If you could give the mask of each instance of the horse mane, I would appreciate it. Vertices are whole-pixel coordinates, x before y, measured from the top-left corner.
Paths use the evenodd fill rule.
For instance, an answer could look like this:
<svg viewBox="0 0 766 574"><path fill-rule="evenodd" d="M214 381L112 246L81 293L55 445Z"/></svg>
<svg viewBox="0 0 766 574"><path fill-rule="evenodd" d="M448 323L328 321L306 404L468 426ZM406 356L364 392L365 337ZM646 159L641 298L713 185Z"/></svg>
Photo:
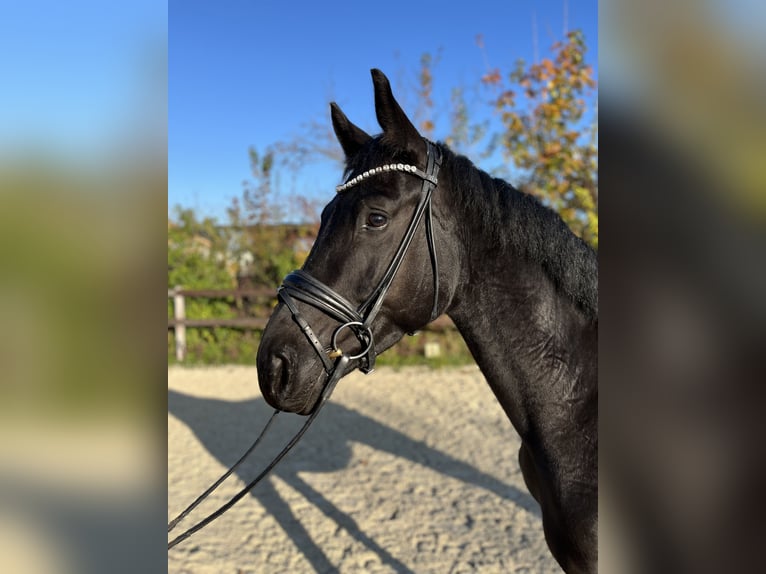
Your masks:
<svg viewBox="0 0 766 574"><path fill-rule="evenodd" d="M488 241L504 252L520 257L526 261L539 264L558 290L564 293L592 318L596 318L598 314L598 274L597 257L593 248L571 231L559 214L542 204L536 197L518 190L506 181L491 176L478 168L466 157L453 153L445 144L439 143L444 157L442 170L447 172L457 204L465 210L466 220L472 229L481 229Z"/></svg>
<svg viewBox="0 0 766 574"><path fill-rule="evenodd" d="M453 153L446 144L439 142L443 160L440 177L449 178L457 207L465 210L465 219L472 229L480 229L488 240L503 252L517 256L528 262L539 264L556 288L570 298L592 319L598 316L598 272L596 252L584 241L575 235L556 212L542 204L536 197L518 190L506 181L491 176L478 168L467 157ZM360 172L372 166L393 162L416 163L417 159L411 151L398 146L382 134L371 138L353 157L347 158L344 179L353 173Z"/></svg>

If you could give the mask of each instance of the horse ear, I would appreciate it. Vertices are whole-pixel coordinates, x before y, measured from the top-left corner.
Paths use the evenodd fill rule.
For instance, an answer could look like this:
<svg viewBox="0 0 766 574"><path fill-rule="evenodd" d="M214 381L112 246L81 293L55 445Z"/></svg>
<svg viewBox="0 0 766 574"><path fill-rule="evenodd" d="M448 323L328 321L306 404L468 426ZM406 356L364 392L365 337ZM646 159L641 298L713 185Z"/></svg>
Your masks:
<svg viewBox="0 0 766 574"><path fill-rule="evenodd" d="M423 151L422 137L394 98L389 81L385 75L378 69L371 70L374 87L376 114L378 122L384 133L384 139L399 148L412 151L417 154Z"/></svg>
<svg viewBox="0 0 766 574"><path fill-rule="evenodd" d="M356 154L359 150L371 137L365 131L354 125L340 109L335 102L331 102L331 116L333 128L337 138L347 158L349 158Z"/></svg>

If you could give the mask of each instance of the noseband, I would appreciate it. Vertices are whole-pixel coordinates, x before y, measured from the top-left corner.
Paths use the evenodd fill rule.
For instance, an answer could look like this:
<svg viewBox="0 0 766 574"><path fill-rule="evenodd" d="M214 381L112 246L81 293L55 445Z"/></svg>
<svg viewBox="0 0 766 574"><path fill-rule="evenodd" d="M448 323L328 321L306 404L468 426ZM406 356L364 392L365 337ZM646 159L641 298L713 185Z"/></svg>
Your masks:
<svg viewBox="0 0 766 574"><path fill-rule="evenodd" d="M433 235L431 199L433 191L437 185L437 177L441 164L441 150L428 140L424 140L427 145L427 162L425 172L414 166L402 164L390 164L368 170L351 179L336 189L340 193L375 175L396 171L410 174L422 179L420 198L408 227L392 260L378 284L367 299L357 308L340 294L303 270L297 270L287 275L278 291L278 297L290 310L292 317L314 349L322 362L325 370L330 378L335 374L337 364L333 360L345 355L338 345L339 334L346 328L357 337L361 350L355 354L346 354L350 360L361 360L360 369L366 374L374 369L376 353L371 326L381 307L384 299L406 255L421 219L425 216L426 235L434 280L433 302L430 320L434 320L438 315L438 293L439 289L438 266ZM299 311L296 300L312 306L340 323L333 333L329 346L323 346L309 324Z"/></svg>

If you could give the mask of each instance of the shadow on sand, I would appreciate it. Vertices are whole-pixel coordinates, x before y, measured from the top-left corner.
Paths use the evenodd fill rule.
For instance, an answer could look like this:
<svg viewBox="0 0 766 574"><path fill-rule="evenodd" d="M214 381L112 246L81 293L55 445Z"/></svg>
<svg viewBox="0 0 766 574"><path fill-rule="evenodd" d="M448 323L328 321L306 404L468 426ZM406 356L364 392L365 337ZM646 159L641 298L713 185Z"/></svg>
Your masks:
<svg viewBox="0 0 766 574"><path fill-rule="evenodd" d="M294 449L272 472L297 491L355 539L377 554L383 563L400 573L410 573L409 569L362 531L352 517L344 513L299 476L300 472L334 472L346 468L351 460L350 440L424 466L444 475L487 490L539 516L539 506L529 494L486 474L472 466L432 448L374 420L335 403L329 402L312 427ZM204 447L225 467L230 467L247 448L273 411L261 398L236 402L197 398L170 390L168 396L168 411L189 427ZM335 571L335 567L313 540L267 477L251 493L277 521L317 572ZM283 415L282 419L291 419L288 424L278 423L258 450L274 455L303 422L303 417ZM267 462L255 452L253 458L257 460L243 464L236 473L243 482L248 482ZM179 526L180 531L202 518L195 513ZM177 502L179 508L173 510L173 515L192 500ZM211 476L208 484L218 477Z"/></svg>

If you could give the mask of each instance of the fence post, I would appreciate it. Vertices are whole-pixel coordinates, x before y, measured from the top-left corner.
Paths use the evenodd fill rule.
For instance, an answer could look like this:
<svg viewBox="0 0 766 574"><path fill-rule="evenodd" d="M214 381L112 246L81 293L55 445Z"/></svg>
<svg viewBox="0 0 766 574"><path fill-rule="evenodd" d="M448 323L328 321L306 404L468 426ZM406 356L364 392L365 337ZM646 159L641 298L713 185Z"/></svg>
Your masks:
<svg viewBox="0 0 766 574"><path fill-rule="evenodd" d="M174 318L176 321L174 332L175 338L175 350L176 360L180 362L184 360L186 352L186 325L182 323L185 319L185 297L180 293L181 287L176 286L173 293L174 311Z"/></svg>

